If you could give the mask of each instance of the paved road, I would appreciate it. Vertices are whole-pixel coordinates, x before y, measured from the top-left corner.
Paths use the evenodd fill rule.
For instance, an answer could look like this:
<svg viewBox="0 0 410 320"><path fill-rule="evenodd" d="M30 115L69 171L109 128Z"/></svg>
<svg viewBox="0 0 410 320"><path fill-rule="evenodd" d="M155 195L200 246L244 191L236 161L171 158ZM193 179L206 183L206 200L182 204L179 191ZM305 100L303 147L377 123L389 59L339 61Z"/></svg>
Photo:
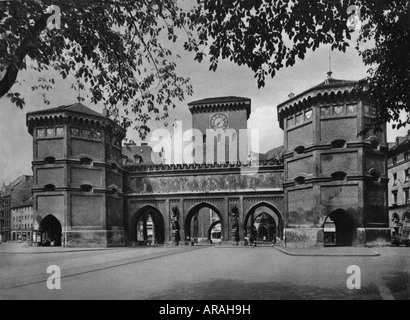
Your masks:
<svg viewBox="0 0 410 320"><path fill-rule="evenodd" d="M239 247L235 248L215 247L187 247L175 248L152 247L148 248L127 248L98 251L32 254L0 254L0 299L209 299L213 300L226 299L364 299L410 299L410 248L376 248L381 255L377 257L297 257L287 255L271 247ZM48 290L46 284L48 266L53 264L61 268L61 290ZM349 276L346 272L349 265L358 265L361 270L361 290L351 290L347 288L346 281Z"/></svg>

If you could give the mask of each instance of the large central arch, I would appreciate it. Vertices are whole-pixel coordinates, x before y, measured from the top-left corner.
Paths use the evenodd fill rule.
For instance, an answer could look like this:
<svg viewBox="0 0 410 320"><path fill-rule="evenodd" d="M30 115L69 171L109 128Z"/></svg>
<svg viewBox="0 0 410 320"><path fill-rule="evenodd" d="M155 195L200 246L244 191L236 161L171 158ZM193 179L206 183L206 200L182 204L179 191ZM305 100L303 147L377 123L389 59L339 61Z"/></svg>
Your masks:
<svg viewBox="0 0 410 320"><path fill-rule="evenodd" d="M165 230L164 219L161 213L158 209L151 206L145 206L139 210L135 216L134 223L133 227L135 228L135 241L140 245L149 244L147 243L158 244L164 244L165 238ZM147 229L147 221L152 222L152 236L153 240L149 239L149 235ZM143 234L140 234L138 229L139 223L143 223Z"/></svg>
<svg viewBox="0 0 410 320"><path fill-rule="evenodd" d="M244 237L250 237L252 230L257 231L253 225L257 217L261 216L263 214L267 215L273 219L275 224L275 228L274 232L279 239L283 239L283 233L284 225L282 216L277 208L271 204L266 202L260 202L252 207L248 212L245 217L244 223L243 228L244 226L243 234L244 232ZM268 232L269 234L273 232ZM263 228L263 226L260 227Z"/></svg>
<svg viewBox="0 0 410 320"><path fill-rule="evenodd" d="M197 213L202 209L204 208L208 208L212 210L217 214L218 218L218 220L213 222L210 222L210 226L214 226L219 223L221 224L221 234L223 234L224 226L223 222L223 218L219 210L209 203L204 202L199 204L198 204L191 208L185 218L184 224L184 228L186 241L190 241L195 235L191 234L191 226L192 220ZM212 228L208 227L207 230L208 230L206 235L209 240L210 229L211 230L213 229Z"/></svg>

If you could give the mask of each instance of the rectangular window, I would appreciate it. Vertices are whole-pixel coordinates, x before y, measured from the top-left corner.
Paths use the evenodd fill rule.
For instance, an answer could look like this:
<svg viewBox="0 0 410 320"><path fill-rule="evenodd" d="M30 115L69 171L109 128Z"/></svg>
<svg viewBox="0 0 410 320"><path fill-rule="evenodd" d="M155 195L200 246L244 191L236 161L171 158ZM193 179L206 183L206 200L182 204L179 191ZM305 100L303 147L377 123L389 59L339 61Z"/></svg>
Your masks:
<svg viewBox="0 0 410 320"><path fill-rule="evenodd" d="M393 157L392 161L393 165L396 165L397 163L397 157Z"/></svg>
<svg viewBox="0 0 410 320"><path fill-rule="evenodd" d="M404 161L408 161L409 159L409 153L405 153L404 156Z"/></svg>
<svg viewBox="0 0 410 320"><path fill-rule="evenodd" d="M394 173L393 176L393 186L397 185L397 173Z"/></svg>
<svg viewBox="0 0 410 320"><path fill-rule="evenodd" d="M409 204L410 202L409 193L409 189L405 189L404 192L404 194L405 204Z"/></svg>
<svg viewBox="0 0 410 320"><path fill-rule="evenodd" d="M392 193L393 199L393 204L397 204L397 198L398 192L397 191L393 191Z"/></svg>
<svg viewBox="0 0 410 320"><path fill-rule="evenodd" d="M405 172L405 182L408 182L410 179L409 174L410 176L410 169L406 169Z"/></svg>

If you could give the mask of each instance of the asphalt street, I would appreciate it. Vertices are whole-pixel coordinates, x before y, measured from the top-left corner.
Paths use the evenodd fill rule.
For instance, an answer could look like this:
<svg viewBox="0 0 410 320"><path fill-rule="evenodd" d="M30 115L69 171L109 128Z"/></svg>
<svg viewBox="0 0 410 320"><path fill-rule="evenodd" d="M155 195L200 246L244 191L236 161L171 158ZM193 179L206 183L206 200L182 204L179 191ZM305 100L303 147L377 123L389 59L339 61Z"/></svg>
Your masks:
<svg viewBox="0 0 410 320"><path fill-rule="evenodd" d="M139 299L162 299L183 300L187 299L234 300L248 299L252 300L303 299L319 300L324 299L401 299L406 300L410 299L410 249L403 247L396 248L388 247L374 249L381 255L377 256L290 256L272 247L198 247L147 247L89 251L65 252L20 253L6 252L0 253L0 299ZM47 274L47 268L53 264L61 269L61 289L49 290L46 283L51 274ZM350 275L346 270L353 265L360 267L360 289L349 289L346 284Z"/></svg>

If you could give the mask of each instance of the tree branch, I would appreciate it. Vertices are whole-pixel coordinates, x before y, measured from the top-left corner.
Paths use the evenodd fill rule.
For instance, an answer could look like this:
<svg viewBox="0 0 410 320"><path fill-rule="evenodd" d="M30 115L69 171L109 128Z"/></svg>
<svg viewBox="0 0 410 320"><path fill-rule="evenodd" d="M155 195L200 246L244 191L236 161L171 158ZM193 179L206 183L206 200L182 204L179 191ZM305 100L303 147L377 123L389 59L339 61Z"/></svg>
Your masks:
<svg viewBox="0 0 410 320"><path fill-rule="evenodd" d="M15 82L19 71L23 63L25 58L29 52L33 47L34 41L38 39L40 34L47 26L47 22L48 18L53 14L51 13L47 13L42 15L39 19L31 29L20 45L16 50L12 58L12 61L7 68L6 72L4 76L0 81L0 98L7 94Z"/></svg>

